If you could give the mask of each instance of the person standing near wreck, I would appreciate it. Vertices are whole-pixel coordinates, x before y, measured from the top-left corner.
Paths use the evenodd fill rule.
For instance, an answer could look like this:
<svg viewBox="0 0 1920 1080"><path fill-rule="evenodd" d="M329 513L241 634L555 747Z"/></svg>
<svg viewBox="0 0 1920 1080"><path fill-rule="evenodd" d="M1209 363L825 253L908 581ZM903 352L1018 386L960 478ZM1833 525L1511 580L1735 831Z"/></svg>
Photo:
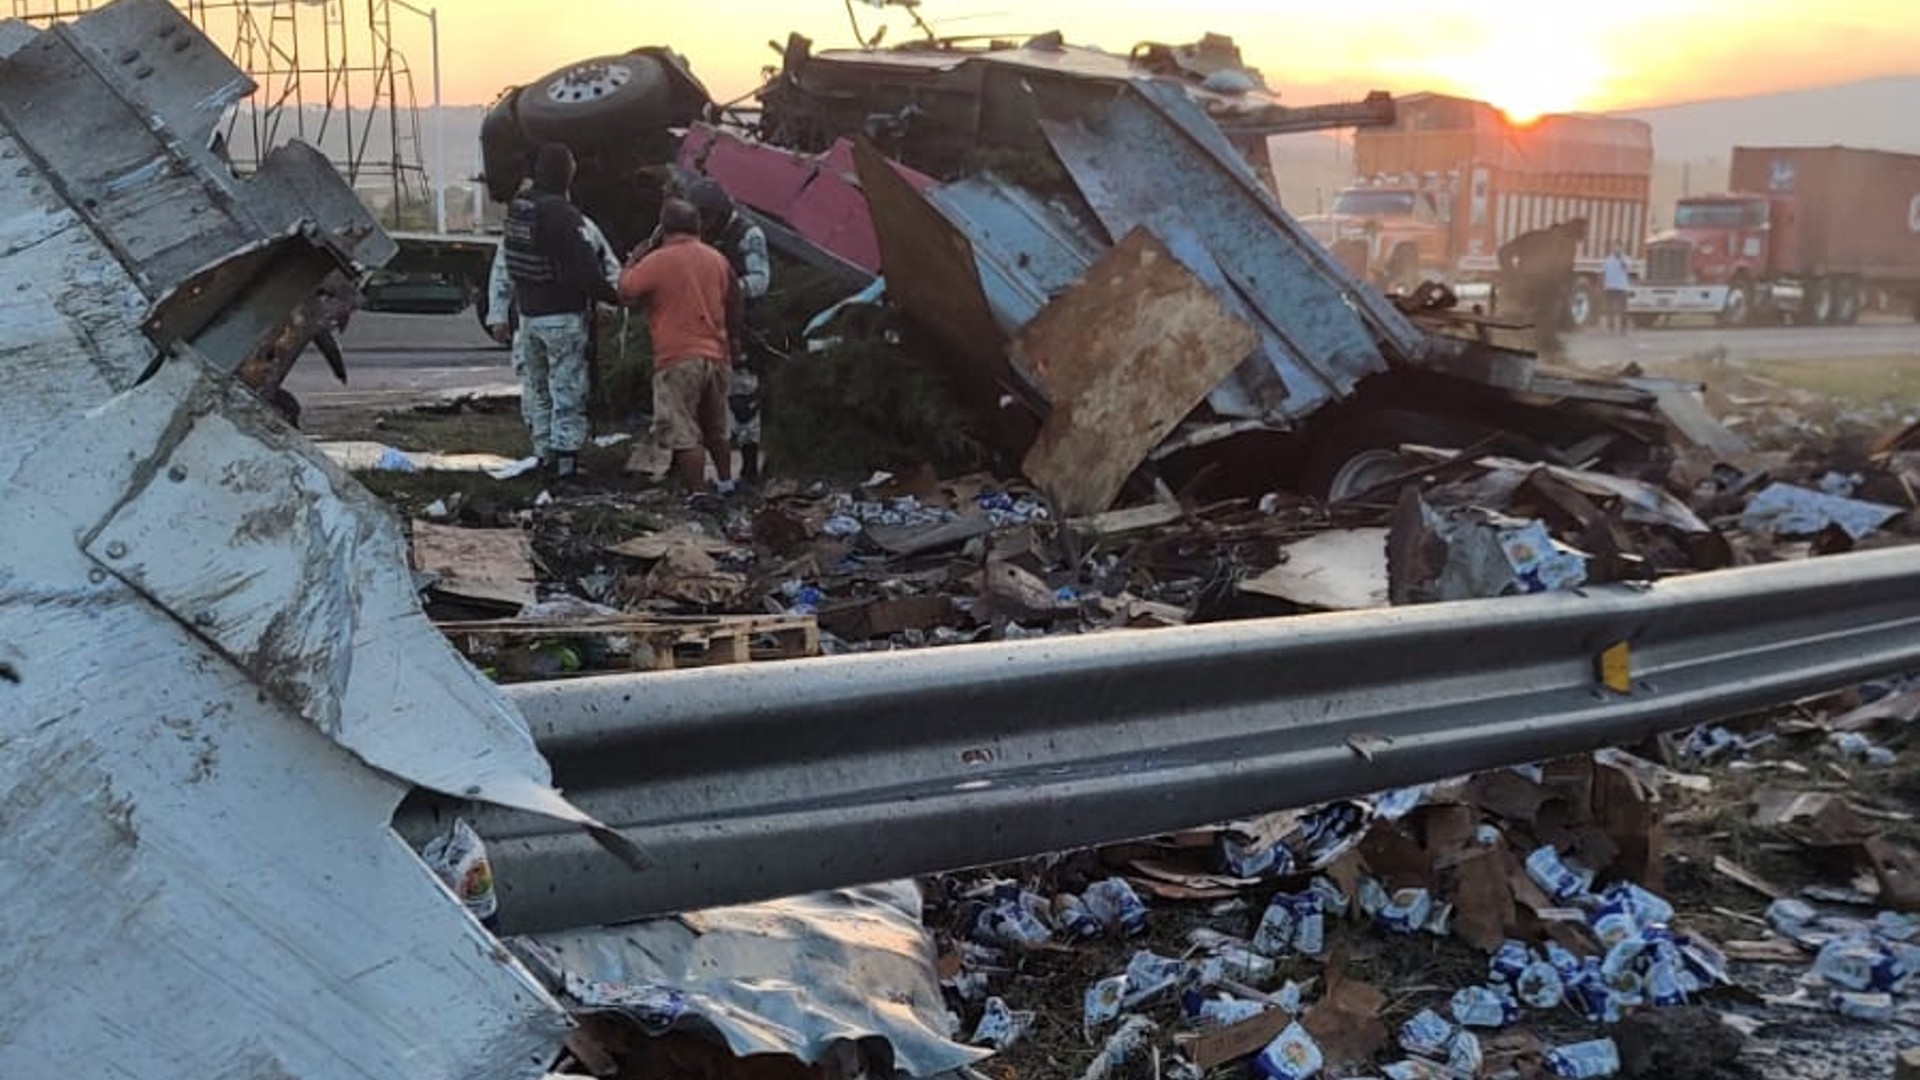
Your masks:
<svg viewBox="0 0 1920 1080"><path fill-rule="evenodd" d="M728 327L738 325L743 302L740 286L726 257L701 240L701 215L691 202L672 198L661 209L661 244L650 252L643 245L620 275L618 291L622 304L646 306L653 356L653 441L672 456L676 477L690 494L704 488L707 456L712 457L721 495L734 492L730 435L729 384L734 345Z"/></svg>
<svg viewBox="0 0 1920 1080"><path fill-rule="evenodd" d="M1611 244L1602 269L1602 283L1605 308L1606 332L1625 336L1629 329L1628 305L1632 286L1631 270L1621 244L1616 241Z"/></svg>
<svg viewBox="0 0 1920 1080"><path fill-rule="evenodd" d="M738 324L728 326L734 351L729 397L732 420L731 442L741 453L741 479L750 484L759 481L764 378L768 376L752 353L750 327L755 305L770 292L772 268L765 231L741 213L720 183L708 177L693 182L687 196L701 215L701 239L729 260L742 300Z"/></svg>
<svg viewBox="0 0 1920 1080"><path fill-rule="evenodd" d="M510 202L495 262L495 281L503 274L510 284L509 290L490 289L488 327L496 341L513 344L513 367L521 386L522 410L536 456L559 479L574 479L579 473L578 456L587 439L588 355L594 302L618 303L607 260L596 246L598 231L569 200L576 165L571 151L561 144L547 144L537 153L532 184ZM520 319L517 332L509 330L509 312L501 301L505 290Z"/></svg>

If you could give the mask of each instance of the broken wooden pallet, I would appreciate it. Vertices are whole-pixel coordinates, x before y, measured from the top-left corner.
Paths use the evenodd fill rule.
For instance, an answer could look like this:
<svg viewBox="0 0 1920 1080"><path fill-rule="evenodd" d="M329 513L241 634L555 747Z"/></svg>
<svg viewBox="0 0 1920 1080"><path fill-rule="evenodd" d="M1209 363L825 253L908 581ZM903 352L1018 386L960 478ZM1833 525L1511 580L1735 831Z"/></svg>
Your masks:
<svg viewBox="0 0 1920 1080"><path fill-rule="evenodd" d="M609 654L629 656L631 670L649 671L818 656L820 643L818 623L812 615L725 616L680 616L650 615L563 622L508 620L448 622L435 624L465 655L476 661L489 652L547 641L587 638L609 642Z"/></svg>

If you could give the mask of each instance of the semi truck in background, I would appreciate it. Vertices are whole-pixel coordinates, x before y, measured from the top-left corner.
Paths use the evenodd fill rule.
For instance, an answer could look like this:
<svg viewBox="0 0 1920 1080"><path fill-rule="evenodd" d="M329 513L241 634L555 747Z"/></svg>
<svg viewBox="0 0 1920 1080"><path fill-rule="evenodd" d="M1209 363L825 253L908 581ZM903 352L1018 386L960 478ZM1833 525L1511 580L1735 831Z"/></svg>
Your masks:
<svg viewBox="0 0 1920 1080"><path fill-rule="evenodd" d="M1672 228L1647 244L1645 270L1629 308L1645 323L1673 314L1708 314L1728 326L1785 322L1809 326L1851 324L1867 309L1903 311L1920 321L1920 156L1835 146L1788 148L1737 147L1733 150L1727 192L1679 199Z"/></svg>
<svg viewBox="0 0 1920 1080"><path fill-rule="evenodd" d="M1501 246L1524 233L1584 217L1589 231L1576 260L1577 278L1566 319L1574 325L1587 325L1599 316L1600 267L1612 243L1619 243L1637 269L1649 225L1653 151L1650 126L1638 120L1577 114L1546 115L1531 123L1517 123L1489 103L1437 94L1416 94L1400 98L1396 122L1354 134L1354 185L1336 194L1328 213L1301 218L1308 229L1351 267L1389 291L1409 292L1426 279L1458 285L1493 281Z"/></svg>

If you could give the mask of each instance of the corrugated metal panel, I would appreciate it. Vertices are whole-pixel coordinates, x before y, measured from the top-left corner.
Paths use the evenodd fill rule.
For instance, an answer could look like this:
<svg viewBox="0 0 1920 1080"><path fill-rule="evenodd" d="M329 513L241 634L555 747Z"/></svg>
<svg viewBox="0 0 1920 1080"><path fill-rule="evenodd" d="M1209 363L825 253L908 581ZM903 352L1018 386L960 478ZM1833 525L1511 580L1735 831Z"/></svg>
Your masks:
<svg viewBox="0 0 1920 1080"><path fill-rule="evenodd" d="M1069 212L1047 205L1031 194L989 173L927 191L928 200L969 237L990 306L1003 331L1010 337L1030 322L1053 297L1067 290L1101 254L1107 242L1074 223Z"/></svg>
<svg viewBox="0 0 1920 1080"><path fill-rule="evenodd" d="M1287 394L1274 410L1276 419L1298 419L1349 393L1360 378L1385 368L1382 346L1408 357L1423 355L1425 342L1419 331L1379 295L1364 287L1283 211L1213 123L1175 88L1138 82L1122 88L1088 88L1075 103L1063 92L1043 123L1050 142L1110 234L1144 226L1164 239L1189 231L1218 269L1188 261L1189 270L1245 302L1252 324L1262 333L1265 359ZM1180 245L1169 242L1177 257L1187 261Z"/></svg>
<svg viewBox="0 0 1920 1080"><path fill-rule="evenodd" d="M1096 227L1080 223L1071 209L1042 201L1034 195L989 173L927 191L927 199L970 240L981 284L997 323L1010 339L1032 321L1047 303L1073 285L1107 247L1106 238L1093 233ZM1273 376L1258 366L1244 365L1208 395L1208 406L1222 416L1251 419L1265 416L1285 397ZM1162 240L1189 265L1209 265L1211 257L1189 231L1172 226ZM1219 286L1230 309L1242 313L1245 308L1217 270L1201 278Z"/></svg>

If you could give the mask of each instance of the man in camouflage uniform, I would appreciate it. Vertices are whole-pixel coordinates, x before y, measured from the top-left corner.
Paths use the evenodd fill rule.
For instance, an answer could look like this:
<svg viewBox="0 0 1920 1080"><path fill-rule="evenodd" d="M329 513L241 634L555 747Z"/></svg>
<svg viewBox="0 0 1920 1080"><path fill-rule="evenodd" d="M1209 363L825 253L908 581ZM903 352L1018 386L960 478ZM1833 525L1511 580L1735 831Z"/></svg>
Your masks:
<svg viewBox="0 0 1920 1080"><path fill-rule="evenodd" d="M771 282L771 265L765 232L738 210L719 182L704 177L690 185L687 198L701 214L701 240L727 258L734 274L744 306L741 325L729 328L734 351L729 402L732 418L731 443L741 454L741 480L752 484L760 475L761 417L764 401L762 378L770 373L758 369L759 356L754 355L750 325L756 304L769 293Z"/></svg>
<svg viewBox="0 0 1920 1080"><path fill-rule="evenodd" d="M522 410L536 455L560 480L578 476L578 456L587 439L588 351L594 302L617 303L611 277L618 269L600 232L568 199L574 172L574 157L563 145L549 144L538 151L532 184L510 203L490 285L488 328L497 341L512 342L514 369L522 387ZM517 331L511 330L506 298L520 317Z"/></svg>

